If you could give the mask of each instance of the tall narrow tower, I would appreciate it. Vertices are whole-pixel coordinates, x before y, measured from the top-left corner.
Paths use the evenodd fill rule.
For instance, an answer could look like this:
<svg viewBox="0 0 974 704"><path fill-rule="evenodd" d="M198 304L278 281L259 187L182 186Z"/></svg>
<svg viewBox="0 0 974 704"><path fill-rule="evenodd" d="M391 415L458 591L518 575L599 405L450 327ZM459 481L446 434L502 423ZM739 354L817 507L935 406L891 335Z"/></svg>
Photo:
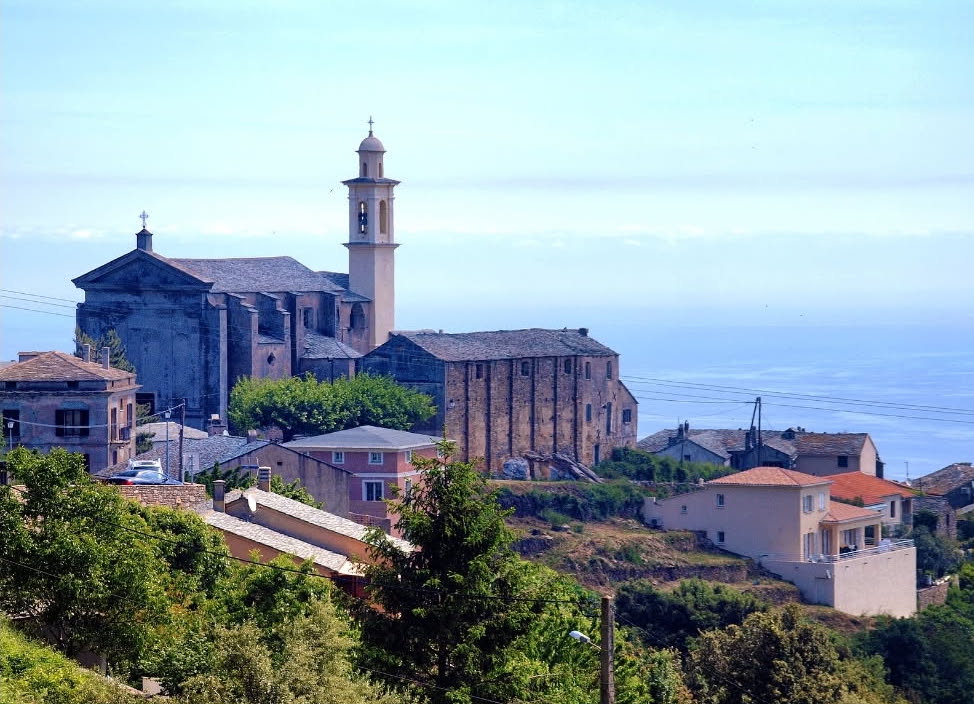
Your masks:
<svg viewBox="0 0 974 704"><path fill-rule="evenodd" d="M371 117L369 134L358 147L359 177L342 182L349 188L349 240L345 245L349 251L349 290L372 299L372 314L369 320L369 339L370 349L385 343L390 331L394 329L395 287L394 256L397 246L394 236L394 187L400 182L384 177L384 147L381 141L373 135Z"/></svg>

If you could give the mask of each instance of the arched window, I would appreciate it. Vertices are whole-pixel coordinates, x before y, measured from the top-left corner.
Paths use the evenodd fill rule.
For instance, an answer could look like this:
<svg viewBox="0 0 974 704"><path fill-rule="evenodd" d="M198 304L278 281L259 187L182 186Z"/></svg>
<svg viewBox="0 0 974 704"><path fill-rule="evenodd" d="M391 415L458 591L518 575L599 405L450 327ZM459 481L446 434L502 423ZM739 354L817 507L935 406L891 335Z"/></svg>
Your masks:
<svg viewBox="0 0 974 704"><path fill-rule="evenodd" d="M379 178L383 178L383 164L381 160L378 164L378 174Z"/></svg>
<svg viewBox="0 0 974 704"><path fill-rule="evenodd" d="M368 169L367 162L362 162L361 167L361 171L360 176L363 177L367 177L368 175Z"/></svg>
<svg viewBox="0 0 974 704"><path fill-rule="evenodd" d="M360 303L355 303L352 307L350 317L350 330L360 330L364 328L366 323L364 309Z"/></svg>
<svg viewBox="0 0 974 704"><path fill-rule="evenodd" d="M379 204L379 224L380 234L386 234L387 232L388 210L386 201L382 200Z"/></svg>
<svg viewBox="0 0 974 704"><path fill-rule="evenodd" d="M367 204L364 201L359 203L358 212L358 230L360 234L364 234L367 232L368 222Z"/></svg>

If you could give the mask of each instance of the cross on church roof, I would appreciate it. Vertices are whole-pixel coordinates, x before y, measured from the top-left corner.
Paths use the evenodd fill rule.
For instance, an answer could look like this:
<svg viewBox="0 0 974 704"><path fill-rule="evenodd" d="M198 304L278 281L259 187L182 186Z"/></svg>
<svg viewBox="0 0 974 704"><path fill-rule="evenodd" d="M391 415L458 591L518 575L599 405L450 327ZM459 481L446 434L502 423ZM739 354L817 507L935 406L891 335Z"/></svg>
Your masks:
<svg viewBox="0 0 974 704"><path fill-rule="evenodd" d="M373 129L372 129L374 122L371 115L368 121L369 127L369 136L373 136Z"/></svg>
<svg viewBox="0 0 974 704"><path fill-rule="evenodd" d="M143 210L139 217L140 217L142 221L142 226L144 230L146 226L146 221L148 217L149 217L147 213Z"/></svg>

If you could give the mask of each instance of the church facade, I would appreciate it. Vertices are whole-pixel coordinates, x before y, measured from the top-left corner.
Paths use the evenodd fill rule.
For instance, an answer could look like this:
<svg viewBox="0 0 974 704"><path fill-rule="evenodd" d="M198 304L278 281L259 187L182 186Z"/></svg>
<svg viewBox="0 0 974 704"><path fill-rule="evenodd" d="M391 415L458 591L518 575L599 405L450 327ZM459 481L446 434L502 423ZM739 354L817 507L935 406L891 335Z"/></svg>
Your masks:
<svg viewBox="0 0 974 704"><path fill-rule="evenodd" d="M186 423L201 429L212 415L226 416L229 391L239 377L282 378L311 371L322 380L355 374L356 359L385 342L394 326L394 256L397 246L394 236L394 187L400 182L384 177L384 146L371 130L358 149L357 177L344 182L349 191L348 274L312 270L290 257L203 259L170 258L153 251L153 235L144 227L136 236L136 249L73 280L85 293L85 301L77 306L77 326L95 339L111 329L116 330L136 371L142 388L138 400L160 410L186 401Z"/></svg>

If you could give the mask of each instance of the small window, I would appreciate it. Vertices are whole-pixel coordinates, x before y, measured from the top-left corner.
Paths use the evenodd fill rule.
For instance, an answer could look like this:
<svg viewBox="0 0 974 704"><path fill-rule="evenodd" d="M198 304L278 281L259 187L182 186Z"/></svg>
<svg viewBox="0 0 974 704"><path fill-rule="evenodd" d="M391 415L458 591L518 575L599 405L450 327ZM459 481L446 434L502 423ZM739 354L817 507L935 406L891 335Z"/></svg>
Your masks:
<svg viewBox="0 0 974 704"><path fill-rule="evenodd" d="M563 369L565 374L572 374L573 368L572 359L569 358L564 360L563 365Z"/></svg>
<svg viewBox="0 0 974 704"><path fill-rule="evenodd" d="M622 424L628 424L632 422L632 409L624 409L622 412Z"/></svg>
<svg viewBox="0 0 974 704"><path fill-rule="evenodd" d="M379 226L380 234L386 234L388 229L388 218L387 205L385 199L379 202Z"/></svg>
<svg viewBox="0 0 974 704"><path fill-rule="evenodd" d="M530 363L529 361L522 361L521 364L520 372L522 376L529 376L531 372Z"/></svg>
<svg viewBox="0 0 974 704"><path fill-rule="evenodd" d="M591 379L591 363L586 360L584 367L584 379Z"/></svg>
<svg viewBox="0 0 974 704"><path fill-rule="evenodd" d="M605 429L607 434L611 434L613 429L612 420L612 402L605 404L606 418L606 422Z"/></svg>
<svg viewBox="0 0 974 704"><path fill-rule="evenodd" d="M361 235L367 233L368 225L368 213L367 204L364 202L360 202L358 210L358 230Z"/></svg>
<svg viewBox="0 0 974 704"><path fill-rule="evenodd" d="M890 518L896 518L896 502L894 501L890 501Z"/></svg>
<svg viewBox="0 0 974 704"><path fill-rule="evenodd" d="M380 179L384 176L384 172L383 163L381 160L378 164L378 175Z"/></svg>
<svg viewBox="0 0 974 704"><path fill-rule="evenodd" d="M721 508L725 507L725 495L721 493L715 494L715 504L717 508Z"/></svg>
<svg viewBox="0 0 974 704"><path fill-rule="evenodd" d="M361 165L360 174L361 177L367 177L368 175L368 170L367 163L363 161Z"/></svg>
<svg viewBox="0 0 974 704"><path fill-rule="evenodd" d="M725 542L725 532L723 531L717 531L717 541L716 539L717 544L724 544Z"/></svg>
<svg viewBox="0 0 974 704"><path fill-rule="evenodd" d="M55 435L61 437L87 437L89 434L89 410L62 409L55 412Z"/></svg>
<svg viewBox="0 0 974 704"><path fill-rule="evenodd" d="M267 364L271 366L275 363L276 359L276 356L272 353L268 355L267 360Z"/></svg>
<svg viewBox="0 0 974 704"><path fill-rule="evenodd" d="M692 457L692 455L690 454L684 454L683 457L683 461L686 462L690 462Z"/></svg>
<svg viewBox="0 0 974 704"><path fill-rule="evenodd" d="M67 388L70 390L74 390L79 389L79 382L75 380L71 380L67 381Z"/></svg>
<svg viewBox="0 0 974 704"><path fill-rule="evenodd" d="M825 492L820 492L818 496L819 497L818 506L820 512L826 510L826 496Z"/></svg>
<svg viewBox="0 0 974 704"><path fill-rule="evenodd" d="M370 502L377 501L382 501L384 497L384 483L381 481L363 481L363 499Z"/></svg>
<svg viewBox="0 0 974 704"><path fill-rule="evenodd" d="M683 514L687 514L688 512L687 505L681 505L680 513Z"/></svg>
<svg viewBox="0 0 974 704"><path fill-rule="evenodd" d="M612 361L606 361L606 378L610 380L613 379L613 365Z"/></svg>
<svg viewBox="0 0 974 704"><path fill-rule="evenodd" d="M601 460L601 449L599 444L595 444L593 450L593 464L599 464Z"/></svg>
<svg viewBox="0 0 974 704"><path fill-rule="evenodd" d="M21 433L20 414L19 410L6 409L2 411L3 431L3 438L8 439L15 438L19 438Z"/></svg>
<svg viewBox="0 0 974 704"><path fill-rule="evenodd" d="M404 457L406 462L408 463L412 463L413 459L413 454L412 450L406 450L404 453Z"/></svg>
<svg viewBox="0 0 974 704"><path fill-rule="evenodd" d="M585 418L586 422L591 422L592 418L592 404L586 404L585 409Z"/></svg>
<svg viewBox="0 0 974 704"><path fill-rule="evenodd" d="M841 468L847 468L849 465L849 457L846 455L839 455L837 458L837 466Z"/></svg>
<svg viewBox="0 0 974 704"><path fill-rule="evenodd" d="M332 464L344 464L345 460L345 455L344 451L332 451Z"/></svg>
<svg viewBox="0 0 974 704"><path fill-rule="evenodd" d="M803 507L803 512L808 513L812 512L813 508L813 495L805 495L802 497Z"/></svg>
<svg viewBox="0 0 974 704"><path fill-rule="evenodd" d="M369 465L382 465L384 460L383 452L369 452Z"/></svg>
<svg viewBox="0 0 974 704"><path fill-rule="evenodd" d="M314 308L307 307L302 309L302 320L304 328L308 329L312 329L314 326Z"/></svg>
<svg viewBox="0 0 974 704"><path fill-rule="evenodd" d="M483 364L475 364L475 379L482 379L484 370L483 368Z"/></svg>

